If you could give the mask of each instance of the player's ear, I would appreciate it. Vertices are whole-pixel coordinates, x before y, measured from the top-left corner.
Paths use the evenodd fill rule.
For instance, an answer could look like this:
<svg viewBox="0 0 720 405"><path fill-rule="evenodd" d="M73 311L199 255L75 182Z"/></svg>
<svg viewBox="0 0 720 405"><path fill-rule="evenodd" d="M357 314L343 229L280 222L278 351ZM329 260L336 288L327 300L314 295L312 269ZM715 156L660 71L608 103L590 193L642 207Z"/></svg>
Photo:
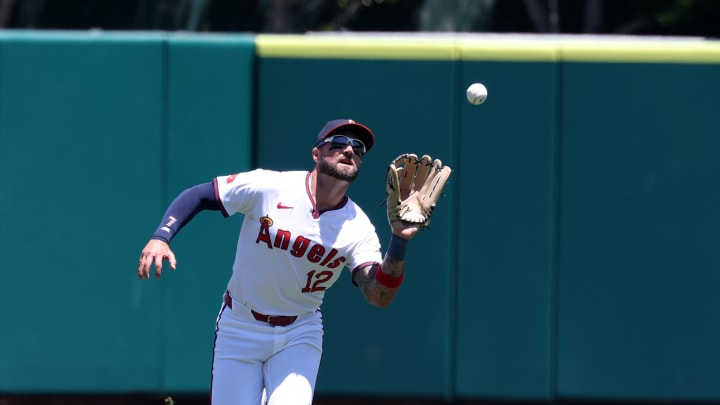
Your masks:
<svg viewBox="0 0 720 405"><path fill-rule="evenodd" d="M319 151L318 147L313 147L311 154L312 153L313 160L317 163L319 159Z"/></svg>

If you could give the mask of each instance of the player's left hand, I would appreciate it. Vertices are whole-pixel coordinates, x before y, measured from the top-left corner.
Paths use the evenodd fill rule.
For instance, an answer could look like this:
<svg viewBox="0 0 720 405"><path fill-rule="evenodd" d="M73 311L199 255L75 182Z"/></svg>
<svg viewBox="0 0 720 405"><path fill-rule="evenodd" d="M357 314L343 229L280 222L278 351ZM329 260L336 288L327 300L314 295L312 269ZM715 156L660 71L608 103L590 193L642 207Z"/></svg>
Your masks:
<svg viewBox="0 0 720 405"><path fill-rule="evenodd" d="M404 239L409 240L414 237L417 232L422 229L423 225L424 224L406 222L401 220L392 221L391 225L392 233Z"/></svg>
<svg viewBox="0 0 720 405"><path fill-rule="evenodd" d="M162 271L163 260L168 260L170 266L172 270L176 270L176 259L174 254L166 242L159 240L152 239L147 244L141 253L138 269L138 279L150 278L150 270L153 264L155 265L155 277L160 278Z"/></svg>
<svg viewBox="0 0 720 405"><path fill-rule="evenodd" d="M436 205L452 172L451 168L443 165L441 159L433 159L428 155L424 155L420 158L416 155L407 153L397 157L389 164L386 176L386 203L388 222L394 227L393 223L399 220L408 223L419 224L421 228L428 227Z"/></svg>

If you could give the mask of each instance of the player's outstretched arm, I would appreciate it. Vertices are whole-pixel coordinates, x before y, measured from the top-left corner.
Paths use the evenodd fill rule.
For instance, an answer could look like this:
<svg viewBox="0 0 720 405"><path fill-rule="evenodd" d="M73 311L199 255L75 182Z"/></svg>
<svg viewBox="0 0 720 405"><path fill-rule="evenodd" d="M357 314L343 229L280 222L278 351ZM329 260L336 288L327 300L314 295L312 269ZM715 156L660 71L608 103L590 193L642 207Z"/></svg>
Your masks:
<svg viewBox="0 0 720 405"><path fill-rule="evenodd" d="M150 278L150 271L153 265L155 266L155 277L159 278L162 272L163 260L167 260L172 270L176 270L176 259L174 254L167 243L161 240L152 239L147 244L142 251L139 261L138 272L138 279Z"/></svg>
<svg viewBox="0 0 720 405"><path fill-rule="evenodd" d="M405 259L405 252L408 242L420 229L420 225L407 223L402 221L396 221L391 224L393 232L388 249L381 266L368 265L353 274L353 281L358 285L367 301L371 304L381 308L389 305L395 297L404 277Z"/></svg>
<svg viewBox="0 0 720 405"><path fill-rule="evenodd" d="M378 280L379 275L378 272L383 272L385 275L385 270L381 269L379 265L368 265L353 274L353 281L357 284L366 300L373 305L382 308L388 306L394 298L399 288L399 284L395 287L384 285ZM404 262L396 262L386 256L382 266L391 268L390 270L400 274L399 279L401 282L403 272ZM394 263L388 266L388 262Z"/></svg>
<svg viewBox="0 0 720 405"><path fill-rule="evenodd" d="M194 186L185 190L176 197L169 206L151 239L141 253L138 269L138 279L150 278L150 270L153 264L155 265L155 277L161 277L163 260L167 260L174 271L176 267L176 257L168 245L177 233L199 212L205 210L221 210L220 204L215 197L214 186L212 181Z"/></svg>

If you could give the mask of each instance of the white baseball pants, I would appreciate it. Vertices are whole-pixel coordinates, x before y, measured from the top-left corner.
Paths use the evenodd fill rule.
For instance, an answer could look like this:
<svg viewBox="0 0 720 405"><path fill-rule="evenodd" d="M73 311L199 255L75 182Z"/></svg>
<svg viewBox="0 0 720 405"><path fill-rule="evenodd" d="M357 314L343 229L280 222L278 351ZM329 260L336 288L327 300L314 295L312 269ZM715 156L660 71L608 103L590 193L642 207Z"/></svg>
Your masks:
<svg viewBox="0 0 720 405"><path fill-rule="evenodd" d="M232 309L223 304L217 319L212 370L211 405L260 405L265 389L268 405L311 405L322 352L323 327L321 312L315 312L302 315L289 326L272 326L267 323L258 321L252 316L248 307L233 299Z"/></svg>

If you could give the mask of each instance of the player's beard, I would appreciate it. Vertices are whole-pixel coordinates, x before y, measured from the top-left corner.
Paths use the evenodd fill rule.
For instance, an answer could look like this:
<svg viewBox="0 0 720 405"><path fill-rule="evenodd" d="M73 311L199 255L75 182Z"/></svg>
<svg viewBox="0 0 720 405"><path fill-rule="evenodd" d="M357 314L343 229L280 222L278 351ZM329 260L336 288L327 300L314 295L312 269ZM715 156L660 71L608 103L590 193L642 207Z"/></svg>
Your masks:
<svg viewBox="0 0 720 405"><path fill-rule="evenodd" d="M345 181L350 182L354 181L357 177L359 173L359 168L356 169L350 172L341 172L338 168L338 163L329 163L323 160L318 160L318 172L322 174L328 175L336 179Z"/></svg>

